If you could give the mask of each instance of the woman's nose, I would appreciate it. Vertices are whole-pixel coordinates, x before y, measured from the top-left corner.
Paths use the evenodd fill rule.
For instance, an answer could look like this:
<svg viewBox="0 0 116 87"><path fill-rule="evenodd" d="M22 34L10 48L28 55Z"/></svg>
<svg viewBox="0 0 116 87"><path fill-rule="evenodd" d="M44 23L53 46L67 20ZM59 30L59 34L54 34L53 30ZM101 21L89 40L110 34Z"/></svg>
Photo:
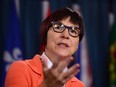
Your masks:
<svg viewBox="0 0 116 87"><path fill-rule="evenodd" d="M69 36L68 29L65 29L61 34L61 38L69 39Z"/></svg>

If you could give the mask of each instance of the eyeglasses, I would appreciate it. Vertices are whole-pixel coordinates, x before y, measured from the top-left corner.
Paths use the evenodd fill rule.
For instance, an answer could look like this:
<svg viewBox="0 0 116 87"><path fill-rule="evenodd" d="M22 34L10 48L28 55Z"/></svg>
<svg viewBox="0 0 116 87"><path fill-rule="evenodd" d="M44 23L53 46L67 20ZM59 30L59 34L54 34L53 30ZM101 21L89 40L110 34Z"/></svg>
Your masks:
<svg viewBox="0 0 116 87"><path fill-rule="evenodd" d="M70 36L74 37L78 37L80 33L80 31L79 27L75 26L77 27L73 26L67 26L63 24L60 22L53 22L51 23L54 31L58 33L62 33L65 29L68 29L68 32Z"/></svg>

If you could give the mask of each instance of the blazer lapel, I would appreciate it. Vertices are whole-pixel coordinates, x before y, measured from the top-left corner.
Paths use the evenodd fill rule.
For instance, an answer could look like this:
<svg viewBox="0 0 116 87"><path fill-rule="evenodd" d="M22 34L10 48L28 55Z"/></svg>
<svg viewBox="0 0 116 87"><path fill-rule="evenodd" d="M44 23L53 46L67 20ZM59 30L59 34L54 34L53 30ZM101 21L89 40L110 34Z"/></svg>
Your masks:
<svg viewBox="0 0 116 87"><path fill-rule="evenodd" d="M36 55L30 60L25 60L28 65L35 73L39 74L43 74L42 68L42 64L40 59L40 55L36 54L38 55Z"/></svg>

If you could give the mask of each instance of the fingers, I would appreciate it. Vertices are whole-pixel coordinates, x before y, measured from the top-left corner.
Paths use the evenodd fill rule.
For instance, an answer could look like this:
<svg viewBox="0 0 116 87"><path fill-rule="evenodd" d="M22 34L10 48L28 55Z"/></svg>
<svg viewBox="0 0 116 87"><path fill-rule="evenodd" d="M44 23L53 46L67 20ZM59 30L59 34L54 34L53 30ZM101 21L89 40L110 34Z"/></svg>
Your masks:
<svg viewBox="0 0 116 87"><path fill-rule="evenodd" d="M74 76L80 71L79 68L79 64L76 64L71 67L65 72L62 71L69 65L69 64L73 59L73 57L71 57L58 61L54 62L52 68L48 69L48 68L44 61L43 61L42 65L43 65L44 79L44 84L48 85L48 84L56 86L56 84L61 86L61 85L65 84L66 81L70 79ZM49 85L48 87L50 87Z"/></svg>
<svg viewBox="0 0 116 87"><path fill-rule="evenodd" d="M67 72L62 73L60 77L58 78L61 80L65 82L70 79L74 76L80 72L79 66L81 65L78 64L76 64L74 65L67 70Z"/></svg>
<svg viewBox="0 0 116 87"><path fill-rule="evenodd" d="M79 66L81 65L77 64L76 64L71 67L65 72L62 71L69 65L69 64L73 59L74 58L71 57L67 58L61 61L60 62L57 66L57 67L52 70L52 74L53 73L55 77L57 77L58 80L62 83L63 83L70 79L74 76L80 72Z"/></svg>
<svg viewBox="0 0 116 87"><path fill-rule="evenodd" d="M74 65L67 70L66 72L62 72L56 77L58 82L61 82L59 83L64 84L73 77L80 72L79 68L79 64L76 64Z"/></svg>
<svg viewBox="0 0 116 87"><path fill-rule="evenodd" d="M57 64L55 68L56 72L60 74L61 72L62 74L62 72L69 64L73 59L73 57L70 57L65 59L60 61L59 64ZM54 68L54 67L53 66L53 68ZM56 67L57 67L57 68L56 69Z"/></svg>

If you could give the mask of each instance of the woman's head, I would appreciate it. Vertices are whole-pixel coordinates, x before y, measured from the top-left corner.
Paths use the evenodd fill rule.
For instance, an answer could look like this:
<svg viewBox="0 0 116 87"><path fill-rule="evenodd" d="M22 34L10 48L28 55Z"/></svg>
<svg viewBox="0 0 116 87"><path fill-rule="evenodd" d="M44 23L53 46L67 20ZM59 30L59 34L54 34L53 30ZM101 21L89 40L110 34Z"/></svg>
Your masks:
<svg viewBox="0 0 116 87"><path fill-rule="evenodd" d="M79 43L81 41L84 34L84 29L82 17L76 12L71 10L72 9L67 8L63 8L61 9L60 9L53 13L44 20L41 26L40 30L41 40L41 44L45 47L47 43L47 38L48 30L50 29L52 21L53 22L58 22L66 19L69 18L69 20L72 24L80 26L79 27L80 32L79 37Z"/></svg>

